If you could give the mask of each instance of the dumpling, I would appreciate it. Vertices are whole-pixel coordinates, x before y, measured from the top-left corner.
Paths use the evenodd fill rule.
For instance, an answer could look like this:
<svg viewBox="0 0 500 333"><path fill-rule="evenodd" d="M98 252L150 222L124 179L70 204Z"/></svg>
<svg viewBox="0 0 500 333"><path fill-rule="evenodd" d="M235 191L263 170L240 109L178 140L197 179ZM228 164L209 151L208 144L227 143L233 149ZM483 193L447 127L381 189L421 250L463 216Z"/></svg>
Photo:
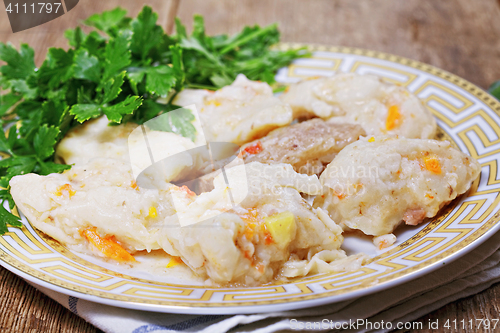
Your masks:
<svg viewBox="0 0 500 333"><path fill-rule="evenodd" d="M167 157L171 156L175 159L166 164L162 174L167 182L176 181L185 177L203 165L209 163L210 159L208 152L195 148L202 146L204 139L201 133L197 132L194 142L190 139L171 132L148 129L147 123L143 132L137 124L127 123L113 126L109 126L109 122L105 115L89 121L70 130L57 146L55 156L56 163L73 164L77 166L84 166L94 158L105 158L118 160L132 165L132 169L136 178L143 171L150 166L154 161L158 162ZM145 142L144 132L148 139L149 150ZM199 122L192 121L196 128ZM153 156L153 162L150 158L150 151Z"/></svg>
<svg viewBox="0 0 500 333"><path fill-rule="evenodd" d="M130 122L117 125L109 125L109 121L105 115L98 118L90 120L71 129L56 147L55 161L59 163L81 165L88 163L91 159L99 157L117 159L123 161L130 161L129 150L129 137L139 125ZM155 144L161 141L169 142L170 145L182 145L190 148L204 144L205 140L199 128L199 121L196 119L191 122L197 130L194 141L171 132L161 131L153 131L156 138L152 139L150 143ZM168 148L168 144L164 143L162 148Z"/></svg>
<svg viewBox="0 0 500 333"><path fill-rule="evenodd" d="M184 89L177 94L172 102L172 104L180 106L185 107L192 105L196 106L198 113L203 106L203 102L205 98L213 94L213 91L201 89ZM161 99L158 101L166 103L168 102L167 98L166 100Z"/></svg>
<svg viewBox="0 0 500 333"><path fill-rule="evenodd" d="M157 241L148 226L155 221L175 212L164 190L139 188L135 182L129 165L116 159L97 158L82 166L75 166L61 174L56 173L45 176L30 174L13 177L10 183L12 195L18 207L35 227L64 244L71 246L78 246L78 250L87 249L87 241L81 232L87 230L93 230L103 236L112 235L120 245L130 252L159 249Z"/></svg>
<svg viewBox="0 0 500 333"><path fill-rule="evenodd" d="M137 126L137 124L131 123L122 124L117 126L108 126L109 122L106 116L88 121L70 130L57 146L55 157L56 162L67 164L83 165L92 159L98 157L112 158L124 161L128 161L128 154L127 141L130 134Z"/></svg>
<svg viewBox="0 0 500 333"><path fill-rule="evenodd" d="M158 240L167 253L180 257L194 271L203 276L207 275L212 281L222 284L237 284L254 285L269 282L279 273L282 266L291 256L295 259L306 259L323 250L332 251L336 260L348 257L339 249L343 239L341 235L342 230L325 214L321 215L321 209L313 210L301 196L300 192L316 194L321 190L317 177L297 174L290 165L284 164L267 165L256 162L226 168L225 175L221 174L214 179L215 188L210 192L203 193L198 196L185 190L179 188L176 209L179 214L166 219L164 225L159 230ZM203 220L191 226L182 227L178 218ZM288 276L306 275L308 271L300 270L295 272L288 271ZM229 190L233 196L231 200L227 194ZM246 173L246 177L241 177L241 172ZM229 180L229 184L225 184L225 177ZM323 262L329 267L329 263Z"/></svg>
<svg viewBox="0 0 500 333"><path fill-rule="evenodd" d="M368 135L396 135L400 137L428 139L434 138L436 130L436 122L431 113L416 96L411 93L404 87L387 83L375 76L344 73L329 77L306 80L290 86L288 91L281 96L282 100L290 105L294 112L294 117L320 117L336 123L343 123L347 122L361 125Z"/></svg>
<svg viewBox="0 0 500 333"><path fill-rule="evenodd" d="M378 236L391 233L401 222L414 226L427 218L434 217L441 208L459 195L467 191L480 172L480 164L471 157L452 147L449 142L417 139L399 139L387 137L370 137L361 139L343 149L327 167L319 179L324 187L324 193L316 198L314 205L328 211L333 220L348 229L358 229L368 235Z"/></svg>
<svg viewBox="0 0 500 333"><path fill-rule="evenodd" d="M202 107L199 111L201 123L208 142L231 142L240 145L261 137L276 128L287 125L292 122L292 109L273 94L271 87L266 83L248 80L244 75L240 74L233 83L205 97Z"/></svg>

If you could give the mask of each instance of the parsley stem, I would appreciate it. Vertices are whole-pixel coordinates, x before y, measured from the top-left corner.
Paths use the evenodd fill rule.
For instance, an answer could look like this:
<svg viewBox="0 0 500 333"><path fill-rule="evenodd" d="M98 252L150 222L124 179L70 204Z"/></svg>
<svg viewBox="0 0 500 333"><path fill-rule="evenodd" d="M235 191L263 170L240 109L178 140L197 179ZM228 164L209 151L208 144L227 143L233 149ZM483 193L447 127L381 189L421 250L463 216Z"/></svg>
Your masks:
<svg viewBox="0 0 500 333"><path fill-rule="evenodd" d="M168 105L172 105L172 102L178 94L180 92L176 91L174 92L176 93L173 93L168 102Z"/></svg>
<svg viewBox="0 0 500 333"><path fill-rule="evenodd" d="M277 28L277 24L273 24L261 29L260 29L230 44L225 47L220 51L220 55L222 55L234 49L239 46L244 44L253 39L259 36L267 34L270 31Z"/></svg>
<svg viewBox="0 0 500 333"><path fill-rule="evenodd" d="M215 91L217 88L213 86L199 84L193 83L187 83L186 86L188 88L199 89L203 89L213 91Z"/></svg>

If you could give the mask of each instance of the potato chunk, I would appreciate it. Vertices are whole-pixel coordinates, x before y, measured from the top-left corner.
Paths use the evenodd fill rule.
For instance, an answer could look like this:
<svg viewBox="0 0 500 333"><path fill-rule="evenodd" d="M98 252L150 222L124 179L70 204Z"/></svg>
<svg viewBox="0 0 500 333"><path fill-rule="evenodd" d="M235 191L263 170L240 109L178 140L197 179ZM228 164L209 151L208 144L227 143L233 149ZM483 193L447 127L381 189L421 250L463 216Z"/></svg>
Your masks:
<svg viewBox="0 0 500 333"><path fill-rule="evenodd" d="M271 236L274 241L280 248L284 248L289 245L289 244L295 236L296 228L295 218L292 212L286 212L278 213L264 218L266 228L270 232Z"/></svg>

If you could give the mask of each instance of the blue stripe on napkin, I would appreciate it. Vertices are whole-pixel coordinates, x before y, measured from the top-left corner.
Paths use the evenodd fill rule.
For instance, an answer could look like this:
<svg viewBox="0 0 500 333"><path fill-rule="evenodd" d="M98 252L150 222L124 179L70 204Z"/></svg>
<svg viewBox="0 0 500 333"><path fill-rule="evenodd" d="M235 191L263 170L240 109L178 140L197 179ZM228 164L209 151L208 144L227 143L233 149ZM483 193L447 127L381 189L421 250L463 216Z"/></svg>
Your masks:
<svg viewBox="0 0 500 333"><path fill-rule="evenodd" d="M201 324L216 320L226 316L220 315L204 315L206 316L201 316L188 320L184 321L171 325L166 326L152 325L144 325L139 327L132 332L134 333L147 333L162 330L179 331L183 331Z"/></svg>

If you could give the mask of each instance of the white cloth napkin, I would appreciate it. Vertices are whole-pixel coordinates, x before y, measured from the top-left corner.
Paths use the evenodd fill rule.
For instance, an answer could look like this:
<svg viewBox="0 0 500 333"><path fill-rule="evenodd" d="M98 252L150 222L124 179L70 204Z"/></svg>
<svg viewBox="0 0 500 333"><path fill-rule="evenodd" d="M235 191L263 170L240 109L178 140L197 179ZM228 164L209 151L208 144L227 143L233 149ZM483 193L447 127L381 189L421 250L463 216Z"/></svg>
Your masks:
<svg viewBox="0 0 500 333"><path fill-rule="evenodd" d="M93 325L106 332L114 333L181 332L256 332L260 333L313 328L320 330L340 328L344 332L387 332L407 323L458 299L481 292L500 280L500 231L470 253L435 271L405 284L353 300L313 308L291 311L249 315L235 315L231 316L215 315L187 315L156 313L118 308L99 304L64 295L33 284L38 289ZM423 323L424 330L437 323ZM365 323L361 324L365 318L372 324ZM443 328L444 323L440 322L438 328Z"/></svg>

